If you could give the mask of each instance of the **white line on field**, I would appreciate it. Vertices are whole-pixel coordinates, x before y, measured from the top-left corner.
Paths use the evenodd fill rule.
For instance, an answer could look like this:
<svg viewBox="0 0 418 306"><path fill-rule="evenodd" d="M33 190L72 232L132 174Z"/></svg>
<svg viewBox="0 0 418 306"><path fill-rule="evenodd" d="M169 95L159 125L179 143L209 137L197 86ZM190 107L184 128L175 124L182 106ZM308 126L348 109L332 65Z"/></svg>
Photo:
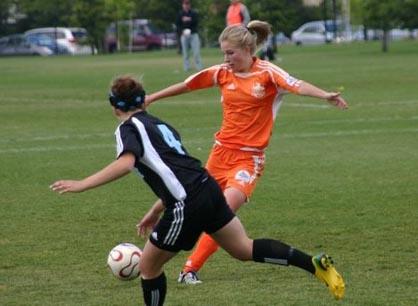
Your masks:
<svg viewBox="0 0 418 306"><path fill-rule="evenodd" d="M115 139L110 133L98 133L80 134L72 133L74 134L57 135L35 136L26 135L18 138L10 139L4 138L0 139L0 144L5 143L12 143L36 142L49 141L60 140L83 139L81 140L92 138L102 138ZM397 116L392 117L372 118L340 119L318 120L304 120L304 123L315 125L329 124L352 123L384 122L395 121L414 121L418 120L418 116L408 117L410 118L405 118ZM183 132L190 132L213 130L214 133L216 129L212 127L208 128L202 127L203 128L184 127L180 130Z"/></svg>
<svg viewBox="0 0 418 306"><path fill-rule="evenodd" d="M15 153L19 153L40 152L61 151L67 151L82 150L95 149L106 148L115 147L114 145L106 144L91 144L87 145L65 146L44 146L40 147L20 148L14 148L4 149L0 150L0 154Z"/></svg>
<svg viewBox="0 0 418 306"><path fill-rule="evenodd" d="M355 103L354 106L380 106L385 105L383 106L392 105L406 105L413 104L418 105L418 100L406 100L402 101L387 101L369 102L365 102Z"/></svg>
<svg viewBox="0 0 418 306"><path fill-rule="evenodd" d="M13 102L17 101L20 102L26 101L24 102L55 102L59 101L58 105L59 104L66 103L82 103L85 105L89 105L85 102L101 104L105 99L91 99L87 98L83 99L77 98L63 98L45 97L41 98L23 97L10 97L0 96L0 101L4 99L5 100ZM398 101L387 101L365 102L361 102L350 104L349 102L350 107L362 107L364 106L368 107L372 106L405 105L414 104L418 105L418 100L400 100ZM286 102L286 100L284 105L292 107L319 108L327 108L334 107L326 103L322 104L316 102ZM216 97L215 99L207 98L211 100L197 100L196 98L192 99L182 100L177 100L171 101L168 103L181 104L191 104L189 105L198 104L202 104L208 102L217 102L219 99Z"/></svg>
<svg viewBox="0 0 418 306"><path fill-rule="evenodd" d="M377 122L398 121L413 121L418 120L418 116L412 117L407 118L398 116L393 116L395 117L372 118L359 118L353 119L355 118L347 119L340 119L318 120L307 120L303 122L307 122L311 124L332 124L337 123L335 124L344 123L361 123L365 122L368 123Z"/></svg>
<svg viewBox="0 0 418 306"><path fill-rule="evenodd" d="M326 137L354 136L359 135L389 134L402 133L418 133L418 128L408 128L406 129L378 129L372 130L368 129L362 130L355 130L341 131L327 132L305 133L276 133L272 138L303 138ZM86 150L95 149L110 148L115 146L112 144L91 144L87 145L59 146L49 146L31 147L0 149L0 154L20 153L37 152L63 151ZM207 139L198 139L200 140L184 141L188 145L194 145L203 143L207 143L211 140Z"/></svg>
<svg viewBox="0 0 418 306"><path fill-rule="evenodd" d="M110 133L93 133L91 134L87 134L69 135L64 135L44 136L37 136L30 138L30 140L35 141L46 141L64 139L84 139L100 137L107 137L111 139L113 139Z"/></svg>
<svg viewBox="0 0 418 306"><path fill-rule="evenodd" d="M332 106L327 104L323 104L307 103L294 103L290 102L285 104L284 105L292 107L296 107L311 108L321 108L319 109L331 108Z"/></svg>
<svg viewBox="0 0 418 306"><path fill-rule="evenodd" d="M376 129L372 130L368 129L360 130L336 131L332 132L328 132L306 133L290 134L286 133L282 133L277 135L278 137L291 138L311 138L315 137L350 136L363 135L384 134L407 133L414 133L418 132L418 128L409 128L405 129Z"/></svg>
<svg viewBox="0 0 418 306"><path fill-rule="evenodd" d="M36 142L47 141L62 140L79 139L100 138L105 138L114 139L110 133L102 133L80 134L74 134L76 133L69 135L61 135L39 136L31 136L21 137L17 139L10 140L4 139L0 139L0 143L6 143L15 142L13 143L20 142L18 143L27 142Z"/></svg>

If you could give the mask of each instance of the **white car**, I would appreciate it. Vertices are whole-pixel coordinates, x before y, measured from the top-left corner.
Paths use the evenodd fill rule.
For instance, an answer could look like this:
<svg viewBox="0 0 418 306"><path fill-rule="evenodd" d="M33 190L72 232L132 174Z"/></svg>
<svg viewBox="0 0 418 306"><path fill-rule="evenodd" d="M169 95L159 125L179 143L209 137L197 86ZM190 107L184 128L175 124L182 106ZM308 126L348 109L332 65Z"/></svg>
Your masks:
<svg viewBox="0 0 418 306"><path fill-rule="evenodd" d="M24 35L20 34L15 34L0 38L0 56L5 56L28 55L33 55L48 56L53 54L52 50L45 46L40 46L33 43L28 40Z"/></svg>
<svg viewBox="0 0 418 306"><path fill-rule="evenodd" d="M313 21L305 23L296 30L291 34L291 41L297 45L312 44L322 44L330 42L334 40L334 24L332 20L328 20L326 21ZM337 22L337 30L341 23L342 22Z"/></svg>
<svg viewBox="0 0 418 306"><path fill-rule="evenodd" d="M94 49L92 50L91 46L87 44L87 39L88 35L87 31L83 28L75 28L53 27L47 27L45 28L37 28L26 31L25 35L37 34L41 34L46 35L56 40L59 45L64 47L67 51L66 53L73 55L90 54L98 52Z"/></svg>

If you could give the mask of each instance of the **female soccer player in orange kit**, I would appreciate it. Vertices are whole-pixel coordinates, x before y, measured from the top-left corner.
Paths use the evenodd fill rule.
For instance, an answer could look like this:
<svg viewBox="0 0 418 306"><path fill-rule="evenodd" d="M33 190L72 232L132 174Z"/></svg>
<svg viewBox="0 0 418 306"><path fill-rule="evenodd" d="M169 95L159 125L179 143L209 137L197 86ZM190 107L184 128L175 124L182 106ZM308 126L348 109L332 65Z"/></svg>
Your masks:
<svg viewBox="0 0 418 306"><path fill-rule="evenodd" d="M221 99L223 110L223 121L220 129L215 135L215 142L207 162L206 167L209 172L217 181L223 190L228 204L235 213L249 198L254 190L258 178L262 175L264 166L264 151L268 145L277 113L282 103L283 96L289 92L294 94L322 99L341 109L347 109L347 102L341 97L339 92L328 92L309 83L292 77L288 73L272 63L258 59L254 55L258 48L262 46L271 30L271 26L265 22L254 20L249 23L247 27L240 25L227 26L221 34L219 38L220 47L224 55L224 63L207 68L189 77L184 81L171 86L147 96L146 105L166 97L177 95L200 89L218 86L221 91ZM200 239L195 250L188 259L179 277L179 282L190 284L196 284L201 282L196 273L210 256L219 248L216 242L208 235L204 234Z"/></svg>

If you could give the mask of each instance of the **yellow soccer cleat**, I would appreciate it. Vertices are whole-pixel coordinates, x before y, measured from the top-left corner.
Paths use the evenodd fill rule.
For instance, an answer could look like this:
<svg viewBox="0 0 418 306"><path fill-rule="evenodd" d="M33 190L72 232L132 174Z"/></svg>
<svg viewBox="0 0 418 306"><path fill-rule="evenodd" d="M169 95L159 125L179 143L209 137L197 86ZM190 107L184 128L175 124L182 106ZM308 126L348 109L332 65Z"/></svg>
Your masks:
<svg viewBox="0 0 418 306"><path fill-rule="evenodd" d="M337 300L342 299L344 295L345 291L345 286L344 281L342 277L336 270L333 264L333 261L330 256L327 255L323 253L312 257L312 262L315 268L315 276L326 284L330 291Z"/></svg>

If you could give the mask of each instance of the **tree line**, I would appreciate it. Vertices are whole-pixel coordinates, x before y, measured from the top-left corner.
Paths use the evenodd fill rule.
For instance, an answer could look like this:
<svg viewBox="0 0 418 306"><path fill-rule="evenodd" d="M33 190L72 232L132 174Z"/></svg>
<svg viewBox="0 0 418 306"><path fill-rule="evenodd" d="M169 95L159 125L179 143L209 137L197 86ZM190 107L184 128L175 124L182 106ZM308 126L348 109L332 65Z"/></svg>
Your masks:
<svg viewBox="0 0 418 306"><path fill-rule="evenodd" d="M111 22L128 19L141 18L151 19L155 25L164 31L172 31L176 15L181 8L181 0L27 0L0 0L0 36L13 33L20 33L34 27L77 26L86 28L90 35L90 43L99 50L103 50L103 41L106 28ZM243 1L248 7L252 18L267 21L272 25L274 32L282 32L289 36L292 31L302 24L310 20L331 19L339 17L343 0L323 0L319 6L305 6L302 0L258 0L256 1ZM377 29L382 29L386 34L389 29L396 27L407 28L418 28L418 0L351 0L350 4L351 18L354 23ZM193 0L192 7L198 11L200 16L200 33L204 42L210 44L216 41L219 34L225 26L225 16L229 0Z"/></svg>

